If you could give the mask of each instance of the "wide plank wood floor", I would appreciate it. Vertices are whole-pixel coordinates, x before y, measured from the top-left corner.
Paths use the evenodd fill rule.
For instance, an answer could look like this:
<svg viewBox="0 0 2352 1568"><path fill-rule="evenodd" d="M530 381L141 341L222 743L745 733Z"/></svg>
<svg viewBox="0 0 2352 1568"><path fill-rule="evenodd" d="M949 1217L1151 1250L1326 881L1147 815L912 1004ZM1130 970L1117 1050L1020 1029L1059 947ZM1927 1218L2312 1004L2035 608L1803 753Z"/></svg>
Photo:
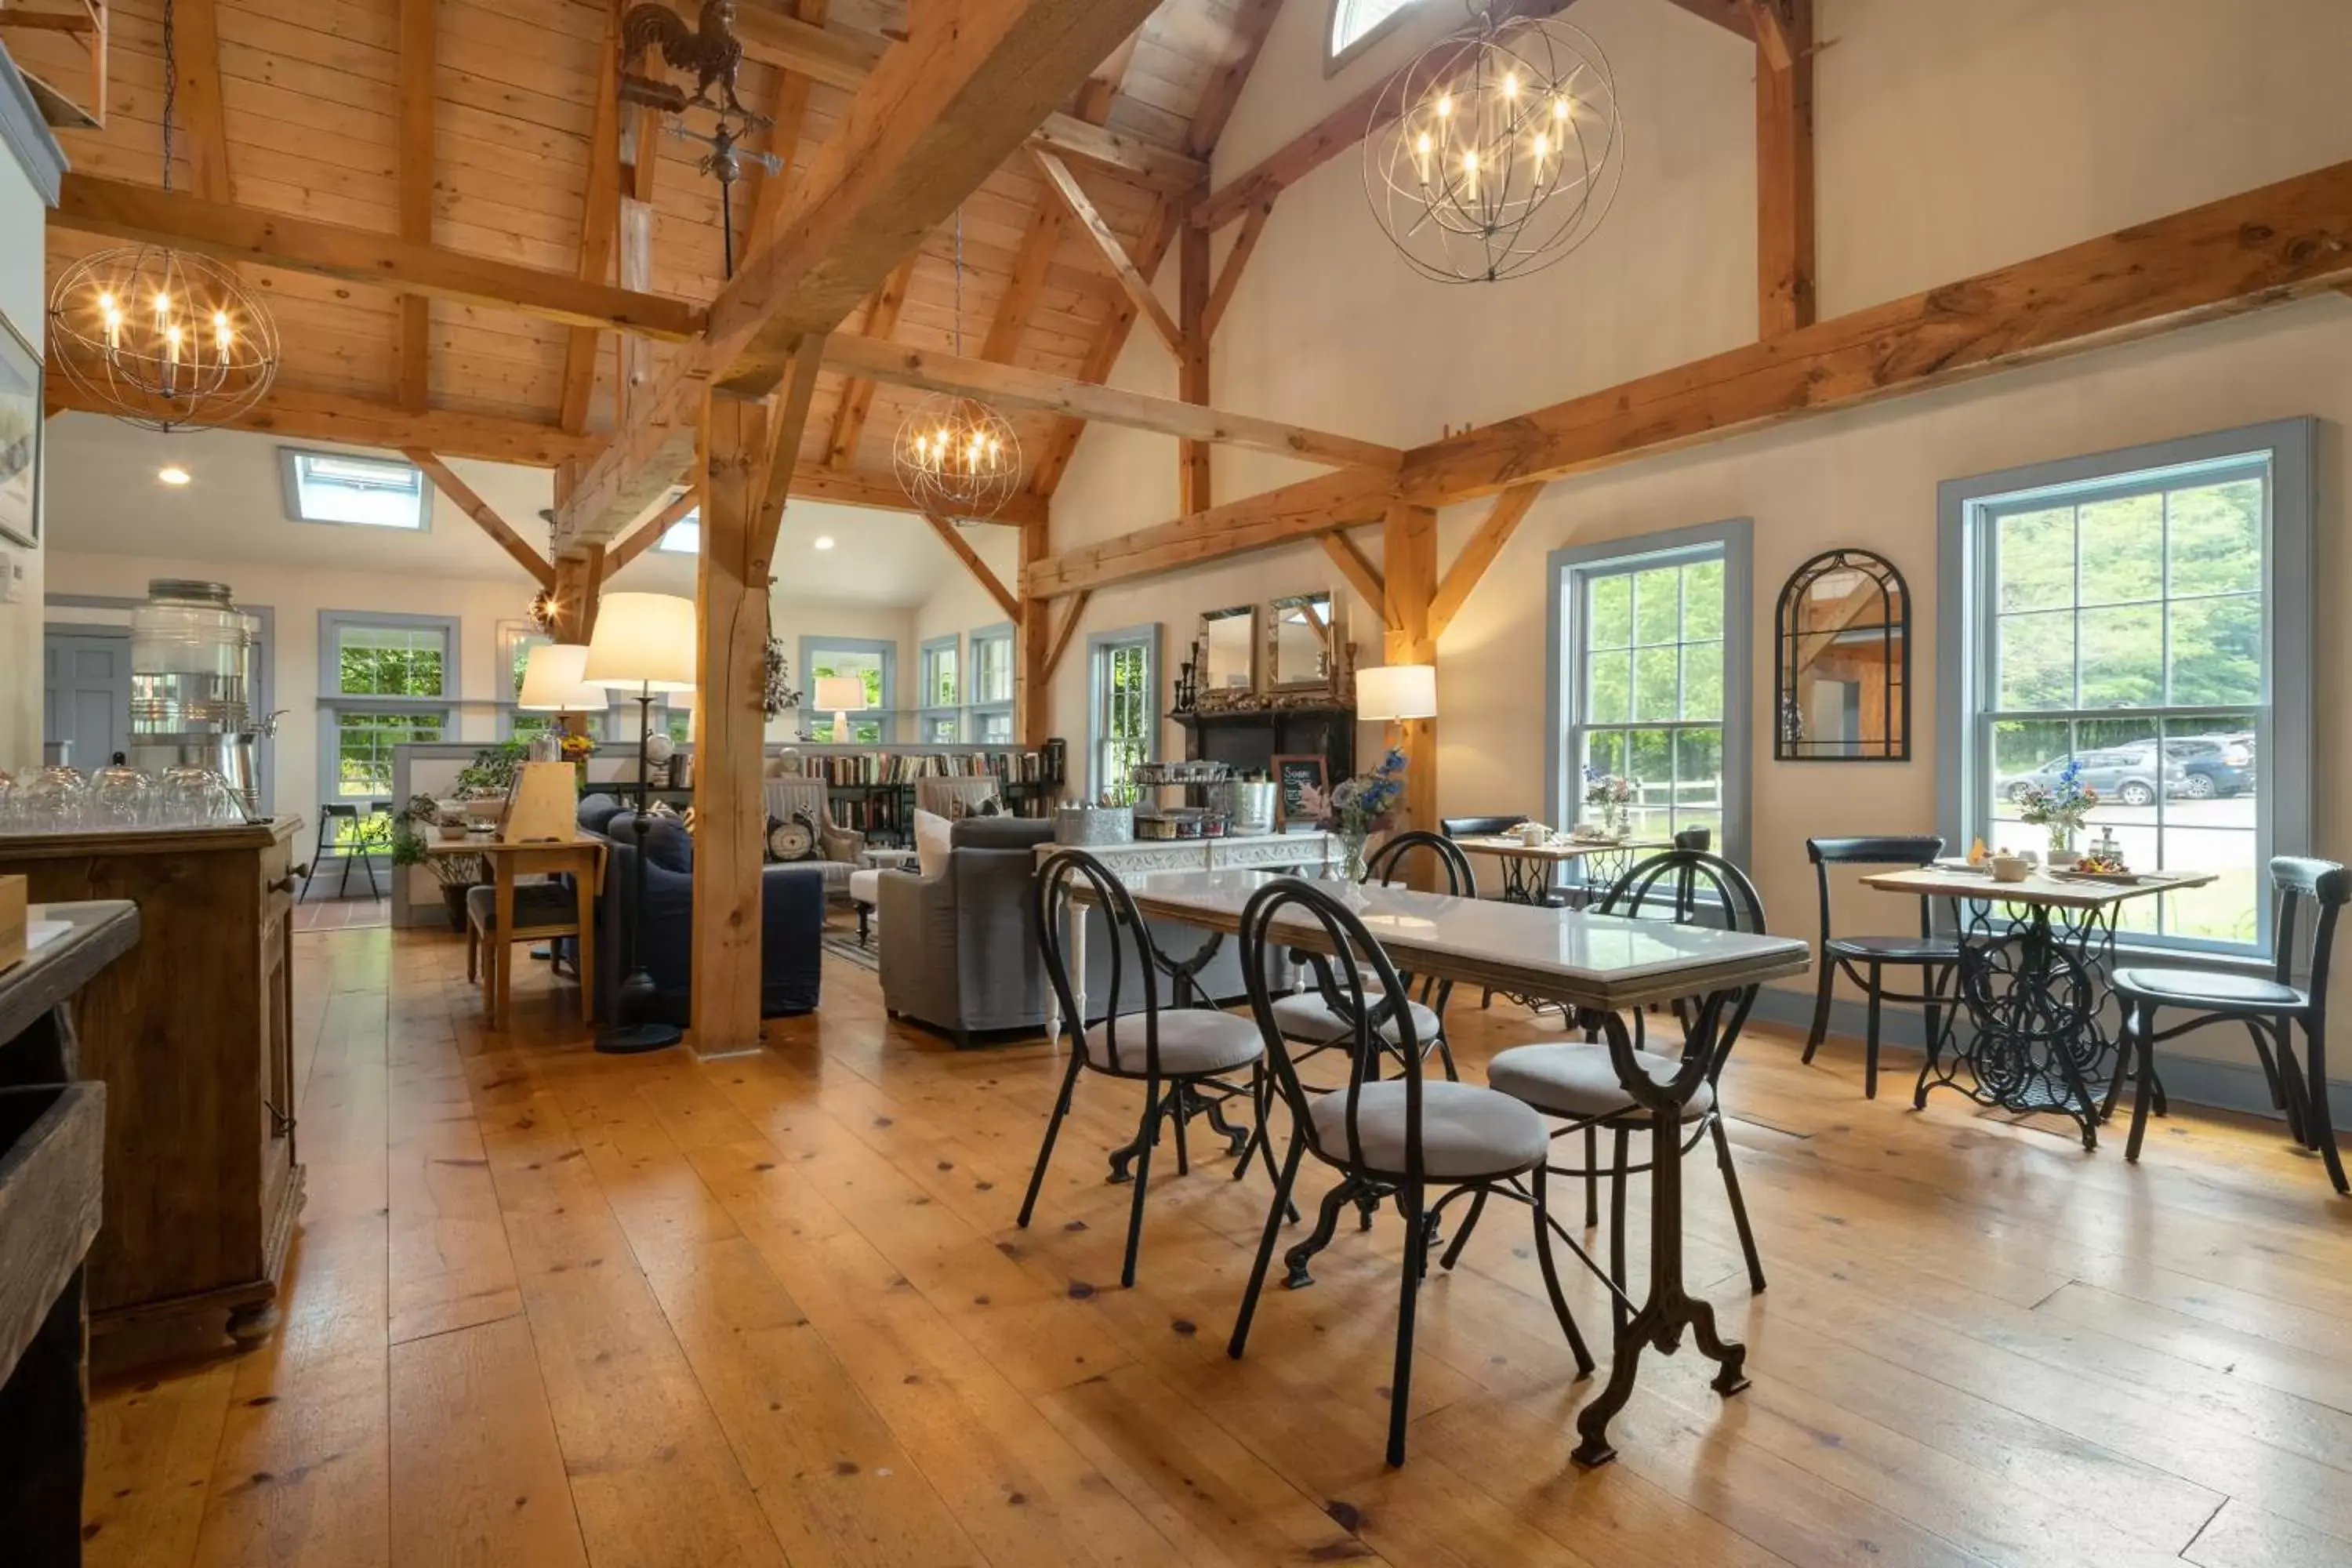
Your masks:
<svg viewBox="0 0 2352 1568"><path fill-rule="evenodd" d="M1368 1234L1344 1227L1307 1291L1269 1290L1244 1363L1223 1351L1269 1188L1216 1158L1154 1180L1139 1288L1116 1286L1128 1189L1105 1185L1101 1152L1132 1133L1135 1091L1087 1080L1031 1231L1012 1224L1060 1068L1042 1045L966 1054L886 1020L872 974L831 960L823 1016L774 1026L768 1051L740 1060L596 1057L540 965L519 978L515 1031L487 1034L454 937L374 928L298 935L301 1153L310 1175L282 1326L252 1353L193 1356L103 1379L95 1398L85 1536L93 1568L230 1564L770 1565L1309 1564L2199 1564L2212 1568L2352 1563L2352 1209L2273 1125L2182 1113L2158 1124L2142 1166L1946 1102L1914 1114L1901 1091L1864 1102L1856 1054L1832 1048L1808 1069L1786 1037L1752 1037L1727 1076L1734 1144L1772 1283L1751 1300L1712 1166L1691 1164L1689 1276L1749 1347L1750 1391L1718 1401L1696 1354L1652 1360L1613 1433L1622 1460L1593 1474L1568 1463L1574 1412L1600 1384L1578 1380L1545 1305L1523 1218L1492 1212L1458 1268L1425 1291L1409 1467L1381 1462L1401 1237L1392 1214ZM1512 1009L1454 1014L1466 1078L1496 1048L1553 1032ZM1587 1281L1571 1297L1589 1334L1605 1340L1605 1301Z"/></svg>

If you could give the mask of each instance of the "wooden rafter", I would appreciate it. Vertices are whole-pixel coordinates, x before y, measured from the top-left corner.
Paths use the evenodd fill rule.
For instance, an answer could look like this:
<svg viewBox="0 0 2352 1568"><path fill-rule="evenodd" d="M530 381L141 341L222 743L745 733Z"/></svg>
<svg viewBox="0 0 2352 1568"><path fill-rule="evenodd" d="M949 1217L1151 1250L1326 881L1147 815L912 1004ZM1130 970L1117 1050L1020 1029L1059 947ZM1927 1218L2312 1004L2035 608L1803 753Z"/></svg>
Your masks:
<svg viewBox="0 0 2352 1568"><path fill-rule="evenodd" d="M1812 0L1750 0L1756 14L1769 22L1759 28L1757 91L1759 334L1769 339L1811 324L1815 319L1815 167L1813 116Z"/></svg>
<svg viewBox="0 0 2352 1568"><path fill-rule="evenodd" d="M1332 531L1322 534L1319 541L1327 554L1353 589L1386 624L1387 612L1387 591L1380 573L1344 532Z"/></svg>
<svg viewBox="0 0 2352 1568"><path fill-rule="evenodd" d="M877 393L877 383L867 378L855 375L843 388L835 408L825 458L829 466L837 469L852 468ZM864 333L868 340L886 342L894 335L920 253L910 254L890 275L867 306Z"/></svg>
<svg viewBox="0 0 2352 1568"><path fill-rule="evenodd" d="M623 0L609 0L588 147L589 163L576 274L582 282L603 284L609 279L617 236L621 178L619 86ZM594 328L578 327L568 337L559 417L562 429L575 434L584 429L593 392L602 338Z"/></svg>
<svg viewBox="0 0 2352 1568"><path fill-rule="evenodd" d="M1066 414L1203 442L1241 446L1318 462L1394 471L1402 462L1402 451L1368 441L1076 380L1047 373L887 343L869 337L838 333L827 350L829 364L852 375L924 390L980 397L1003 406Z"/></svg>
<svg viewBox="0 0 2352 1568"><path fill-rule="evenodd" d="M1226 39L1226 50L1213 68L1201 95L1187 136L1187 149L1196 156L1206 158L1216 147L1284 0L1239 0Z"/></svg>
<svg viewBox="0 0 2352 1568"><path fill-rule="evenodd" d="M1245 173L1223 185L1192 210L1189 222L1212 230L1241 217L1392 121L1399 103L1412 99L1419 85L1433 79L1448 57L1441 56L1419 68L1431 73L1416 79L1401 96L1386 79L1371 85ZM1497 22L1511 16L1549 15L1564 7L1570 0L1495 0L1490 15Z"/></svg>
<svg viewBox="0 0 2352 1568"><path fill-rule="evenodd" d="M1003 609L1008 617L1017 621L1021 616L1021 603L1003 584L990 566L963 536L953 521L936 513L926 511L920 514L934 531L957 557L975 580Z"/></svg>
<svg viewBox="0 0 2352 1568"><path fill-rule="evenodd" d="M1073 595L1058 628L1054 636L1044 663L1043 675L1049 681L1059 666L1075 636L1092 590L1081 588Z"/></svg>
<svg viewBox="0 0 2352 1568"><path fill-rule="evenodd" d="M768 112L772 123L763 133L762 150L779 160L782 171L772 177L754 164L748 214L741 247L746 255L765 246L771 238L773 219L782 207L782 195L792 180L805 122L814 79L804 72L780 66L781 79ZM798 21L821 29L829 16L830 0L798 0L795 9Z"/></svg>
<svg viewBox="0 0 2352 1568"><path fill-rule="evenodd" d="M1243 226L1219 270L1203 311L1203 329L1212 339L1230 305L1247 264L1263 234L1274 205L1269 199L1252 207L1243 220Z"/></svg>
<svg viewBox="0 0 2352 1568"><path fill-rule="evenodd" d="M1129 256L1125 247L1063 162L1053 153L1033 147L1030 155L1052 191L1058 195L1107 268L1136 308L1153 327L1172 353L1181 354L1181 334L1176 321L1153 293L1150 282Z"/></svg>
<svg viewBox="0 0 2352 1568"><path fill-rule="evenodd" d="M1362 469L1346 469L1276 491L1057 554L1025 572L1021 593L1034 599L1158 574L1193 563L1305 539L1380 519L1396 498L1393 477Z"/></svg>
<svg viewBox="0 0 2352 1568"><path fill-rule="evenodd" d="M760 509L754 519L757 541L762 561L772 556L785 505L805 467L797 463L797 452L813 407L817 379L824 366L827 334L812 332L799 344L774 400L772 447L760 474Z"/></svg>
<svg viewBox="0 0 2352 1568"><path fill-rule="evenodd" d="M433 237L436 141L437 0L400 0L397 190L400 236L410 244L430 247ZM430 297L405 293L400 298L397 354L400 401L411 410L424 410L429 403L431 321Z"/></svg>
<svg viewBox="0 0 2352 1568"><path fill-rule="evenodd" d="M142 242L166 244L223 259L397 289L412 293L670 341L688 340L705 324L705 311L686 300L620 289L371 231L289 216L141 184L69 172L49 221L60 229Z"/></svg>
<svg viewBox="0 0 2352 1568"><path fill-rule="evenodd" d="M563 552L608 540L645 510L686 460L705 386L760 396L776 384L801 337L835 327L932 228L988 176L1150 9L1152 0L934 0L951 13L954 26L919 29L916 40L887 50L785 203L775 241L751 257L713 302L704 341L674 356L670 369L581 478L558 523Z"/></svg>
<svg viewBox="0 0 2352 1568"><path fill-rule="evenodd" d="M589 438L568 435L552 426L491 416L434 411L419 416L393 403L290 386L280 382L260 405L232 419L226 427L277 436L292 440L352 445L393 451L415 445L442 455L551 469L584 457L591 449ZM111 415L113 406L79 391L53 361L44 388L53 409Z"/></svg>
<svg viewBox="0 0 2352 1568"><path fill-rule="evenodd" d="M1123 86L1142 36L1142 28L1136 29L1091 74L1077 94L1075 110L1076 117L1092 125L1100 126L1107 122L1115 101Z"/></svg>
<svg viewBox="0 0 2352 1568"><path fill-rule="evenodd" d="M605 555L605 574L609 577L660 542L661 539L680 521L699 509L700 491L690 483L684 491L645 523L608 549Z"/></svg>
<svg viewBox="0 0 2352 1568"><path fill-rule="evenodd" d="M181 0L174 12L173 48L178 68L178 110L189 135L185 142L195 193L204 198L226 204L235 200L225 116L215 0Z"/></svg>
<svg viewBox="0 0 2352 1568"><path fill-rule="evenodd" d="M1432 640L1441 637L1492 563L1510 539L1544 488L1540 481L1513 487L1497 497L1477 531L1465 545L1439 584L1429 608L1429 635Z"/></svg>
<svg viewBox="0 0 2352 1568"><path fill-rule="evenodd" d="M542 587L552 591L557 584L554 569L521 535L433 451L420 447L404 448L404 455L428 477L432 484L474 521L478 526Z"/></svg>
<svg viewBox="0 0 2352 1568"><path fill-rule="evenodd" d="M1178 349L1179 395L1188 405L1206 406L1211 397L1212 332L1207 314L1213 280L1210 272L1210 232L1183 225L1179 232L1179 291L1181 332ZM1213 447L1205 437L1188 436L1179 441L1180 505L1188 513L1205 510L1213 503Z"/></svg>

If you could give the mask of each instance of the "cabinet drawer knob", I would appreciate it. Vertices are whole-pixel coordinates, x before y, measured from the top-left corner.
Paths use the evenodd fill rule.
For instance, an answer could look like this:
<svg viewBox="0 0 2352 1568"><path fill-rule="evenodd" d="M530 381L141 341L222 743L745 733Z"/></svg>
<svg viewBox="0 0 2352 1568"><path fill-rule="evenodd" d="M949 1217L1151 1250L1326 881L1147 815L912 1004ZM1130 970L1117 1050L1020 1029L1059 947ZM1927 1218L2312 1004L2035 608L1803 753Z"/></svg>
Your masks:
<svg viewBox="0 0 2352 1568"><path fill-rule="evenodd" d="M299 881L308 876L310 869L308 864L292 868L287 876L268 884L268 891L279 893L291 893Z"/></svg>

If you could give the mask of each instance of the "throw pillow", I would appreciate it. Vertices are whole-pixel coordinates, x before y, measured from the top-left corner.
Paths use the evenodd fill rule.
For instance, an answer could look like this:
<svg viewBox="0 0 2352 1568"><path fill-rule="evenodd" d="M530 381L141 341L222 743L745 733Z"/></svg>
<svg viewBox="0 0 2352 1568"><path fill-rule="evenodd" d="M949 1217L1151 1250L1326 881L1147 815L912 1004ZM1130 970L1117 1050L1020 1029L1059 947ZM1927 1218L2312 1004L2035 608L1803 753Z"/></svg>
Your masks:
<svg viewBox="0 0 2352 1568"><path fill-rule="evenodd" d="M948 819L920 809L914 813L914 837L919 874L927 879L943 876L949 868L952 828Z"/></svg>
<svg viewBox="0 0 2352 1568"><path fill-rule="evenodd" d="M816 858L819 852L819 840L817 831L805 816L795 814L788 821L771 817L768 821L766 835L766 858L769 863L793 863Z"/></svg>
<svg viewBox="0 0 2352 1568"><path fill-rule="evenodd" d="M994 795L989 795L975 801L959 798L949 801L949 816L951 820L995 816L1002 813L1002 804Z"/></svg>

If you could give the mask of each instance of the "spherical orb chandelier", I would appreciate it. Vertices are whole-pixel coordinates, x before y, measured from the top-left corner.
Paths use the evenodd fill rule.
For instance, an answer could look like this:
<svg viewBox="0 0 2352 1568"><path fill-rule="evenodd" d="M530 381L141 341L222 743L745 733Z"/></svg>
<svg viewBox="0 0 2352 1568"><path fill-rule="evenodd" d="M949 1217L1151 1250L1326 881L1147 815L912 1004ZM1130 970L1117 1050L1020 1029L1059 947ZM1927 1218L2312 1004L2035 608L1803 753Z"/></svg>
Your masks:
<svg viewBox="0 0 2352 1568"><path fill-rule="evenodd" d="M994 515L1019 489L1023 477L1023 457L1019 440L1009 421L988 403L956 394L932 393L915 405L902 420L894 443L893 462L898 482L919 510L950 519L982 520ZM961 208L957 209L953 255L955 289L953 324L954 353L961 357L961 285L963 270Z"/></svg>
<svg viewBox="0 0 2352 1568"><path fill-rule="evenodd" d="M950 394L931 394L916 405L901 424L894 448L894 467L900 484L919 510L950 518L984 519L996 513L1018 489L1024 474L1020 444L1011 424L987 403Z"/></svg>
<svg viewBox="0 0 2352 1568"><path fill-rule="evenodd" d="M269 313L233 270L197 254L142 244L111 247L88 254L65 270L51 295L47 321L48 352L74 384L130 425L165 432L225 425L256 405L271 386L279 364L279 340ZM167 194L173 186L173 126L177 80L173 0L164 0L163 13L162 186Z"/></svg>
<svg viewBox="0 0 2352 1568"><path fill-rule="evenodd" d="M1408 263L1425 278L1446 282L1496 281L1527 275L1561 259L1592 235L1612 204L1623 174L1624 133L1612 73L1591 35L1557 17L1515 16L1497 23L1483 6L1470 26L1432 46L1389 82L1376 106L1364 150L1367 193L1377 221Z"/></svg>

